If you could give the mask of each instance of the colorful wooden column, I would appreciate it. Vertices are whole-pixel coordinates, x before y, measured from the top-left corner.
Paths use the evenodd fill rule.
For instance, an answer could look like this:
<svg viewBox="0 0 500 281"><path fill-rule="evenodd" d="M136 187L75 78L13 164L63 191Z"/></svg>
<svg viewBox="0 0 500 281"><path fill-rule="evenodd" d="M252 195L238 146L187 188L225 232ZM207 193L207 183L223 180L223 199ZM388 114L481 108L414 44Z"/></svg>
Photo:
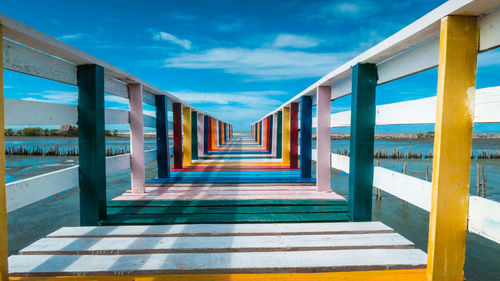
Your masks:
<svg viewBox="0 0 500 281"><path fill-rule="evenodd" d="M212 150L216 148L217 144L216 139L217 141L217 128L216 123L217 123L215 118L211 118L212 122L212 130L211 128L212 139L211 143L212 147L211 148Z"/></svg>
<svg viewBox="0 0 500 281"><path fill-rule="evenodd" d="M272 157L277 157L277 139L278 139L277 135L278 128L277 113L274 113L272 116L273 120L272 137L272 146L271 153Z"/></svg>
<svg viewBox="0 0 500 281"><path fill-rule="evenodd" d="M144 147L143 115L142 86L141 84L128 84L129 95L130 137L130 158L131 180L131 189L134 194L145 194L145 170Z"/></svg>
<svg viewBox="0 0 500 281"><path fill-rule="evenodd" d="M290 108L286 106L284 107L283 108L283 119L282 128L283 126L282 133L282 148L283 152L282 157L284 166L285 165L290 165Z"/></svg>
<svg viewBox="0 0 500 281"><path fill-rule="evenodd" d="M350 134L350 151L349 174L349 213L353 221L371 221L372 213L372 202L373 180L374 167L373 162L374 156L374 132L376 107L375 100L377 80L377 69L375 64L356 64L352 69L351 121Z"/></svg>
<svg viewBox="0 0 500 281"><path fill-rule="evenodd" d="M182 169L183 167L182 137L182 105L179 103L173 103L173 127L174 149L174 169Z"/></svg>
<svg viewBox="0 0 500 281"><path fill-rule="evenodd" d="M191 159L193 160L197 160L198 158L198 112L193 110L192 112L191 110L191 154L192 152Z"/></svg>
<svg viewBox="0 0 500 281"><path fill-rule="evenodd" d="M283 128L282 123L282 111L278 111L277 114L277 143L276 154L276 158L281 159L283 154L282 151L282 141L283 143L282 136L282 132Z"/></svg>
<svg viewBox="0 0 500 281"><path fill-rule="evenodd" d="M312 156L312 96L302 96L300 103L300 114L301 112L300 121L300 173L302 178L312 178L312 170L311 166Z"/></svg>
<svg viewBox="0 0 500 281"><path fill-rule="evenodd" d="M331 163L330 159L331 147L331 143L330 134L331 130L330 125L331 103L331 87L327 86L319 86L317 89L317 128L316 132L317 136L316 144L317 148L316 163L316 183L318 191L331 191L330 185L331 175Z"/></svg>
<svg viewBox="0 0 500 281"><path fill-rule="evenodd" d="M441 27L436 115L432 185L432 203L430 212L428 258L427 271L428 280L464 280L463 269L465 257L471 154L477 62L478 42L478 34L477 21L476 17L456 16L448 16L441 21Z"/></svg>
<svg viewBox="0 0 500 281"><path fill-rule="evenodd" d="M197 125L197 132L198 140L197 147L198 153L197 151L198 157L202 157L204 156L205 138L205 129L204 131L205 123L205 115L202 113L198 113L197 118L198 118Z"/></svg>
<svg viewBox="0 0 500 281"><path fill-rule="evenodd" d="M205 115L204 118L204 154L207 155L208 153L209 143L211 134L210 133L210 117Z"/></svg>
<svg viewBox="0 0 500 281"><path fill-rule="evenodd" d="M168 134L168 100L167 96L161 95L155 96L156 116L156 132L157 154L157 160L158 178L170 178L170 173L169 143Z"/></svg>
<svg viewBox="0 0 500 281"><path fill-rule="evenodd" d="M92 226L97 225L98 221L106 218L106 191L105 140L104 89L104 70L101 66L95 65L79 65L77 69L78 97L78 134L79 156L79 179L80 201L80 226Z"/></svg>
<svg viewBox="0 0 500 281"><path fill-rule="evenodd" d="M299 107L298 103L291 103L290 106L290 168L293 169L297 169L299 168L299 164L298 147L299 131L298 126L298 115Z"/></svg>
<svg viewBox="0 0 500 281"><path fill-rule="evenodd" d="M267 139L268 141L267 134L267 127L268 123L267 122L267 118L265 118L261 121L262 123L262 145L265 150L267 147Z"/></svg>
<svg viewBox="0 0 500 281"><path fill-rule="evenodd" d="M7 219L6 196L5 156L5 153L0 153L0 281L8 281L8 240ZM3 52L3 45L4 39L0 40L0 151L5 152L5 135L4 128L5 130L4 105L4 80L3 71L4 67ZM0 38L3 38L2 23L0 20Z"/></svg>
<svg viewBox="0 0 500 281"><path fill-rule="evenodd" d="M208 154L208 151L212 151L213 149L213 124L212 117L208 117L208 132L207 136L208 140L207 152Z"/></svg>
<svg viewBox="0 0 500 281"><path fill-rule="evenodd" d="M268 152L271 153L272 153L273 139L273 127L275 127L275 124L273 124L273 115L269 116L268 117L268 125L269 123L268 130Z"/></svg>
<svg viewBox="0 0 500 281"><path fill-rule="evenodd" d="M192 149L191 145L192 141L191 136L192 136L192 132L191 127L192 129L191 118L191 108L184 105L183 110L183 166L190 166L192 163L192 153L191 149Z"/></svg>
<svg viewBox="0 0 500 281"><path fill-rule="evenodd" d="M219 121L214 119L214 124L215 138L214 145L215 143L215 148L218 148L220 145L220 134L219 125Z"/></svg>

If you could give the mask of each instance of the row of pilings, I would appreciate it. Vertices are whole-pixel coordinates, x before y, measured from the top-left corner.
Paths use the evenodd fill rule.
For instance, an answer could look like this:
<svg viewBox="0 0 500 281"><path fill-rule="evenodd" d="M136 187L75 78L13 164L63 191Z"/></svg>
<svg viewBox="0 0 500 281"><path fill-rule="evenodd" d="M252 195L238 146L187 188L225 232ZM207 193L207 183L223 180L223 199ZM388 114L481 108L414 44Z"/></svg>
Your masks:
<svg viewBox="0 0 500 281"><path fill-rule="evenodd" d="M413 149L406 150L402 150L398 148L393 149L377 149L374 154L375 159L433 159L433 151L431 150L425 152L422 149L418 150L411 150ZM474 153L473 151L471 154L471 159L500 159L500 151L496 150L481 150ZM350 156L349 150L345 148L336 148L331 152L333 153L348 156Z"/></svg>
<svg viewBox="0 0 500 281"><path fill-rule="evenodd" d="M5 148L5 155L10 156L63 156L67 157L74 156L78 156L79 152L77 147L59 147L59 145L52 146L26 146L28 147L20 146L13 146ZM107 147L106 150L106 156L113 156L125 154L130 152L129 147Z"/></svg>

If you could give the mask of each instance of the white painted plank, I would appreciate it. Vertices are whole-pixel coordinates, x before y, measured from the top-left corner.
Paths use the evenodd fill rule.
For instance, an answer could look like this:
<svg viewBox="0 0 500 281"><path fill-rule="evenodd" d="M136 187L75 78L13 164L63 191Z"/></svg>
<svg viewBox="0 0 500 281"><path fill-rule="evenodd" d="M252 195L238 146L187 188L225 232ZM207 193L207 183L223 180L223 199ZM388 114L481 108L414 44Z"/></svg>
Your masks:
<svg viewBox="0 0 500 281"><path fill-rule="evenodd" d="M436 67L437 67L439 59L439 38L436 38L403 53L389 60L377 65L378 79L377 84L379 85L417 73Z"/></svg>
<svg viewBox="0 0 500 281"><path fill-rule="evenodd" d="M427 256L423 251L415 249L361 249L357 250L273 252L205 253L156 254L120 255L85 255L77 256L25 255L9 256L9 275L14 276L31 276L52 273L58 273L82 276L86 275L113 274L169 274L196 273L243 273L247 272L258 273L290 272L290 268L295 272L348 271L378 269L426 268Z"/></svg>
<svg viewBox="0 0 500 281"><path fill-rule="evenodd" d="M322 223L302 223L238 224L191 224L136 226L96 226L74 227L64 227L48 235L47 237L144 237L193 236L212 236L243 235L247 236L270 235L295 235L318 234L381 233L386 233L393 232L393 229L380 222L339 222L335 223L327 222Z"/></svg>
<svg viewBox="0 0 500 281"><path fill-rule="evenodd" d="M72 105L59 104L26 100L21 100L5 98L5 126L22 126L45 125L76 125L78 117L77 107Z"/></svg>
<svg viewBox="0 0 500 281"><path fill-rule="evenodd" d="M474 123L495 123L500 122L500 86L496 86L498 87L493 87L478 89L476 93L475 107L474 116Z"/></svg>
<svg viewBox="0 0 500 281"><path fill-rule="evenodd" d="M155 128L156 126L156 118L152 116L144 114L143 117L143 126L146 127Z"/></svg>
<svg viewBox="0 0 500 281"><path fill-rule="evenodd" d="M484 51L498 47L500 44L500 10L497 10L479 19L480 34L479 35L479 50Z"/></svg>
<svg viewBox="0 0 500 281"><path fill-rule="evenodd" d="M350 158L347 156L332 153L331 156L331 167L338 170L342 171L346 173L349 173L349 162Z"/></svg>
<svg viewBox="0 0 500 281"><path fill-rule="evenodd" d="M357 249L393 248L413 248L415 244L396 233L371 233L369 234L340 234L304 235L241 236L175 237L142 237L82 238L78 237L64 238L43 238L24 248L18 253L23 255L30 254L58 255L109 254L142 254L153 253L210 252L255 252L278 251L322 250Z"/></svg>
<svg viewBox="0 0 500 281"><path fill-rule="evenodd" d="M26 47L14 43L3 39L4 47L3 52L4 68L14 71L47 79L65 83L73 85L77 85L76 66L67 62L47 55Z"/></svg>
<svg viewBox="0 0 500 281"><path fill-rule="evenodd" d="M71 167L21 180L12 182L6 184L7 204L7 212L10 212L56 194L74 187L78 185L78 166Z"/></svg>
<svg viewBox="0 0 500 281"><path fill-rule="evenodd" d="M469 204L468 229L470 232L478 234L495 242L500 244L500 203L495 201L480 197L476 196L469 196Z"/></svg>
<svg viewBox="0 0 500 281"><path fill-rule="evenodd" d="M119 171L126 169L130 169L130 155L128 152L127 154L119 155L108 157L106 157L106 174L111 173Z"/></svg>
<svg viewBox="0 0 500 281"><path fill-rule="evenodd" d="M145 163L146 163L158 160L157 159L157 150L155 149L151 149L153 150L146 150L145 153Z"/></svg>
<svg viewBox="0 0 500 281"><path fill-rule="evenodd" d="M332 86L331 92L331 99L334 100L344 96L349 95L352 91L352 80L353 79L349 78Z"/></svg>
<svg viewBox="0 0 500 281"><path fill-rule="evenodd" d="M155 99L155 95L149 92L145 91L143 91L143 103L150 105L155 106L156 102Z"/></svg>
<svg viewBox="0 0 500 281"><path fill-rule="evenodd" d="M128 124L129 122L129 111L127 110L113 109L106 109L105 112L105 124Z"/></svg>
<svg viewBox="0 0 500 281"><path fill-rule="evenodd" d="M105 93L121 97L127 99L129 98L128 89L126 84L122 82L107 76L105 78L104 85L104 89Z"/></svg>

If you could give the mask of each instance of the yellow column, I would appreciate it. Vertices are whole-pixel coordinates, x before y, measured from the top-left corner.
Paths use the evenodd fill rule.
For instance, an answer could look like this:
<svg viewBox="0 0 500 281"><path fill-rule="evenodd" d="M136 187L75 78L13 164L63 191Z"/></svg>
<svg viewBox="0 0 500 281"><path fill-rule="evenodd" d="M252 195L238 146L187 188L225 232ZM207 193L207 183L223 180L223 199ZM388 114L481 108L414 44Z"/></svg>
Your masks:
<svg viewBox="0 0 500 281"><path fill-rule="evenodd" d="M192 164L191 139L191 109L188 107L183 107L183 166L188 166Z"/></svg>
<svg viewBox="0 0 500 281"><path fill-rule="evenodd" d="M0 223L0 281L8 281L8 265L7 261L8 255L7 222L6 199L5 172L5 145L4 122L4 93L3 70L3 41L2 24L0 20L0 153Z"/></svg>
<svg viewBox="0 0 500 281"><path fill-rule="evenodd" d="M282 114L282 154L283 164L285 165L289 165L290 163L290 108L288 107L283 107Z"/></svg>
<svg viewBox="0 0 500 281"><path fill-rule="evenodd" d="M437 97L437 106L435 130L432 187L432 203L430 216L427 275L429 280L463 280L463 269L465 256L471 153L474 107L476 73L477 65L478 35L475 17L457 16L448 16L441 21L441 29Z"/></svg>

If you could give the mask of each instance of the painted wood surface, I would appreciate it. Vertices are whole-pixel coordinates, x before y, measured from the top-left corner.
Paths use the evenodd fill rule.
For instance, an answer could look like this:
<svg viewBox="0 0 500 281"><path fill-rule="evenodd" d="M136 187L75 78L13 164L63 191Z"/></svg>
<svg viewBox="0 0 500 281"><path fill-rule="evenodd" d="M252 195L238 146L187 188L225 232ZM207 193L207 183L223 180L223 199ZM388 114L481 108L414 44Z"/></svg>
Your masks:
<svg viewBox="0 0 500 281"><path fill-rule="evenodd" d="M312 156L312 98L309 96L301 97L300 106L301 117L300 118L300 165L301 177L308 178L312 177L312 170L311 166Z"/></svg>
<svg viewBox="0 0 500 281"><path fill-rule="evenodd" d="M443 19L441 26L439 70L438 76L436 125L435 126L432 193L432 201L429 226L428 266L427 270L428 276L432 276L433 280L463 280L463 267L465 260L465 246L467 223L470 169L473 123L473 108L476 78L478 35L476 23L477 19L473 17L450 16Z"/></svg>
<svg viewBox="0 0 500 281"><path fill-rule="evenodd" d="M7 218L7 199L5 181L6 183L5 166L5 153L0 153L0 281L8 281L8 241ZM4 65L4 40L0 40L0 151L5 151L5 118L4 89L4 77L3 73ZM3 28L1 18L0 21L0 39L3 38Z"/></svg>
<svg viewBox="0 0 500 281"><path fill-rule="evenodd" d="M130 128L130 157L131 179L131 185L133 193L142 194L145 192L144 184L145 182L145 172L144 149L144 137L143 114L142 84L128 84L129 94Z"/></svg>
<svg viewBox="0 0 500 281"><path fill-rule="evenodd" d="M152 116L144 114L143 117L143 127L155 128L156 124L156 118Z"/></svg>
<svg viewBox="0 0 500 281"><path fill-rule="evenodd" d="M495 201L480 197L476 196L469 196L468 228L469 232L476 233L497 243L500 243L500 203Z"/></svg>
<svg viewBox="0 0 500 281"><path fill-rule="evenodd" d="M350 128L350 146L349 191L349 213L354 221L371 221L372 205L373 175L375 120L375 99L377 75L377 70L375 64L356 64L352 70L352 81L351 118L352 124Z"/></svg>
<svg viewBox="0 0 500 281"><path fill-rule="evenodd" d="M187 166L191 165L192 157L192 149L191 145L192 141L192 129L191 118L192 120L191 113L191 108L187 107L182 107L183 113L183 123L182 132L183 140L182 138L183 158L183 166Z"/></svg>
<svg viewBox="0 0 500 281"><path fill-rule="evenodd" d="M206 116L201 113L197 115L198 120L197 121L197 129L196 127L198 139L197 148L197 152L198 156L202 157L206 156L204 154L204 149L206 140L205 131L205 117Z"/></svg>
<svg viewBox="0 0 500 281"><path fill-rule="evenodd" d="M298 143L299 141L299 131L298 122L299 108L299 104L297 103L291 103L290 108L290 168L295 169L299 168Z"/></svg>
<svg viewBox="0 0 500 281"><path fill-rule="evenodd" d="M168 178L170 174L170 164L169 141L168 108L167 106L168 100L166 96L156 96L155 106L156 112L156 132L157 160L158 178Z"/></svg>
<svg viewBox="0 0 500 281"><path fill-rule="evenodd" d="M284 107L282 113L283 118L282 121L282 161L284 165L290 165L290 108L288 107Z"/></svg>
<svg viewBox="0 0 500 281"><path fill-rule="evenodd" d="M194 110L192 111L191 112L191 158L193 160L197 160L198 158L198 144L199 140L198 129L198 112Z"/></svg>
<svg viewBox="0 0 500 281"><path fill-rule="evenodd" d="M129 96L127 84L120 81L116 79L114 79L110 77L105 76L104 89L105 93L113 95L127 99L129 98Z"/></svg>
<svg viewBox="0 0 500 281"><path fill-rule="evenodd" d="M283 129L282 122L282 111L278 111L277 114L277 153L276 158L281 159L282 159L282 127Z"/></svg>
<svg viewBox="0 0 500 281"><path fill-rule="evenodd" d="M153 106L155 106L155 95L152 93L145 90L143 92L143 103Z"/></svg>
<svg viewBox="0 0 500 281"><path fill-rule="evenodd" d="M104 69L97 65L79 65L78 70L78 125L79 167L78 172L79 176L80 216L80 225L95 225L100 220L106 218L106 175L105 162L104 107Z"/></svg>
<svg viewBox="0 0 500 281"><path fill-rule="evenodd" d="M182 132L183 128L182 123L182 111L180 103L173 103L173 127L174 149L174 169L182 169L183 164L182 137Z"/></svg>
<svg viewBox="0 0 500 281"><path fill-rule="evenodd" d="M330 91L330 87L326 86L317 87L317 128L316 132L317 136L316 145L317 149L316 160L316 180L318 191L326 191L330 190L330 181L331 177L330 172L331 168L330 159L330 152L331 148L330 139L330 115L331 111Z"/></svg>
<svg viewBox="0 0 500 281"><path fill-rule="evenodd" d="M276 113L272 115L273 121L272 136L271 155L273 157L277 157L277 150L278 132L278 120L277 113Z"/></svg>
<svg viewBox="0 0 500 281"><path fill-rule="evenodd" d="M500 36L498 31L500 28L500 11L496 10L487 15L482 17L478 19L479 29L480 34L479 35L479 50L484 51L492 49L500 45Z"/></svg>

